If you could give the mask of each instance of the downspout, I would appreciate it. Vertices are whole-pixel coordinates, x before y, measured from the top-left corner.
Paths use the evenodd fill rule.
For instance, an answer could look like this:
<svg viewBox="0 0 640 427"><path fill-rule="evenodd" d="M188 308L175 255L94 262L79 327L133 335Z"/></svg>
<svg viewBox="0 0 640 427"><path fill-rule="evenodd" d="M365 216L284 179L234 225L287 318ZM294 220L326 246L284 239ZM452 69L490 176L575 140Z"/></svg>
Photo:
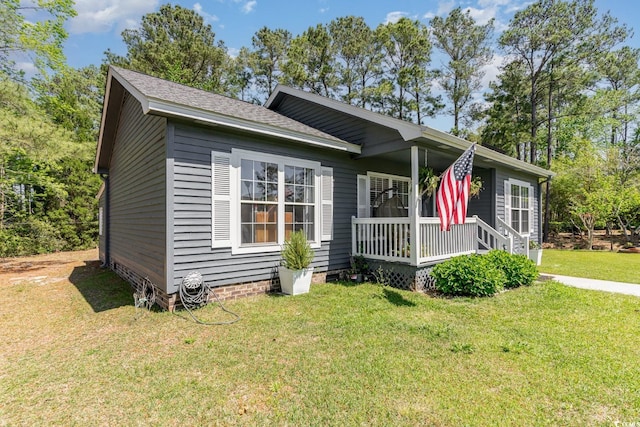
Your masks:
<svg viewBox="0 0 640 427"><path fill-rule="evenodd" d="M100 266L103 268L109 267L110 263L110 240L109 236L110 230L110 217L109 200L110 196L109 183L109 178L107 174L100 174L100 178L102 179L104 186L104 194L103 225L103 235L105 244L104 247L105 258L104 263Z"/></svg>
<svg viewBox="0 0 640 427"><path fill-rule="evenodd" d="M539 203L538 209L539 215L543 216L542 217L542 230L538 230L538 242L540 245L548 240L549 236L550 208L550 182L552 177L548 175L548 177L538 182L538 205ZM546 186L544 211L543 213L542 206L542 184L546 183Z"/></svg>

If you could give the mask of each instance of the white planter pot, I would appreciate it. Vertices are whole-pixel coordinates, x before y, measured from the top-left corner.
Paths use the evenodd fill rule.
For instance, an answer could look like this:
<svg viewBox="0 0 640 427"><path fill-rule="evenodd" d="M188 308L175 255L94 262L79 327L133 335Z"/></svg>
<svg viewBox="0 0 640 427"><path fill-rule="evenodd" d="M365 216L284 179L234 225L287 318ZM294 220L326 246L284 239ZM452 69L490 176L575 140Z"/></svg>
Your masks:
<svg viewBox="0 0 640 427"><path fill-rule="evenodd" d="M542 255L543 250L541 249L530 249L529 252L529 257L537 266L541 265Z"/></svg>
<svg viewBox="0 0 640 427"><path fill-rule="evenodd" d="M311 280L312 279L313 267L301 270L291 270L285 267L281 266L279 268L279 275L282 293L290 295L297 295L309 292Z"/></svg>

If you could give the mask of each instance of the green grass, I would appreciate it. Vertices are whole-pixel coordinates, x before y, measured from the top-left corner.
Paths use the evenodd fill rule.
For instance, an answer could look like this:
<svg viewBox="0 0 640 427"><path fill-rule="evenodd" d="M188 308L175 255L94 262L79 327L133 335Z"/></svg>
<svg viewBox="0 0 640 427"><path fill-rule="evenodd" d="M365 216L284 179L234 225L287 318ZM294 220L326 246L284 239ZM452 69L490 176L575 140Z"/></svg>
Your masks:
<svg viewBox="0 0 640 427"><path fill-rule="evenodd" d="M597 251L569 250L559 250L545 249L543 253L542 264L539 268L539 272L579 277L607 280L640 284L640 254Z"/></svg>
<svg viewBox="0 0 640 427"><path fill-rule="evenodd" d="M6 304L0 311L0 326L4 340L0 353L0 425L381 425L515 425L622 425L640 422L640 298L574 289L551 282L518 289L485 299L441 299L371 284L353 285L331 284L313 285L310 294L293 297L263 296L226 303L243 318L235 325L207 327L166 312L135 313L130 288L109 272L92 272L70 282L56 282L43 287L27 282L1 285ZM218 307L209 306L196 312L204 320L222 320L227 317Z"/></svg>

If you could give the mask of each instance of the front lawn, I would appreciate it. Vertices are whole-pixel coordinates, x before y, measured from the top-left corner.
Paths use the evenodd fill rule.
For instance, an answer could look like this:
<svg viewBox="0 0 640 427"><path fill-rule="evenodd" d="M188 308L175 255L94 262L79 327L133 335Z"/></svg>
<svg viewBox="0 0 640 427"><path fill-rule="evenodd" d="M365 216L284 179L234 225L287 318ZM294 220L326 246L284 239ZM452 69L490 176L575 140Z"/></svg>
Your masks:
<svg viewBox="0 0 640 427"><path fill-rule="evenodd" d="M5 304L0 311L0 327L4 341L0 351L0 425L384 425L622 425L640 422L640 298L581 290L551 282L518 289L485 299L442 299L370 284L357 285L339 284L313 285L310 294L295 297L263 296L226 303L243 318L235 325L207 327L166 312L139 312L137 319L130 288L110 272L98 270L95 263L75 268L70 280L16 280L0 275ZM205 320L223 320L226 315L213 305L196 312Z"/></svg>
<svg viewBox="0 0 640 427"><path fill-rule="evenodd" d="M640 254L632 253L621 253L602 251L568 250L544 249L542 260L542 264L539 268L539 272L546 273L623 282L640 284Z"/></svg>

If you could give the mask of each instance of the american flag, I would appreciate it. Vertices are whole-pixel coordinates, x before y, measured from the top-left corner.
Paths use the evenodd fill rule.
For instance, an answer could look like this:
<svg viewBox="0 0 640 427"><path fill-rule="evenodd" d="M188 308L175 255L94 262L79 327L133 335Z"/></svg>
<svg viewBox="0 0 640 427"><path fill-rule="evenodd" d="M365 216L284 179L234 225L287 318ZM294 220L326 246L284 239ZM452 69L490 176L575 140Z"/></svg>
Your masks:
<svg viewBox="0 0 640 427"><path fill-rule="evenodd" d="M437 194L437 208L440 221L440 229L449 231L452 224L464 224L466 216L471 178L473 160L475 151L475 143L457 159L455 163L448 168L443 175Z"/></svg>

